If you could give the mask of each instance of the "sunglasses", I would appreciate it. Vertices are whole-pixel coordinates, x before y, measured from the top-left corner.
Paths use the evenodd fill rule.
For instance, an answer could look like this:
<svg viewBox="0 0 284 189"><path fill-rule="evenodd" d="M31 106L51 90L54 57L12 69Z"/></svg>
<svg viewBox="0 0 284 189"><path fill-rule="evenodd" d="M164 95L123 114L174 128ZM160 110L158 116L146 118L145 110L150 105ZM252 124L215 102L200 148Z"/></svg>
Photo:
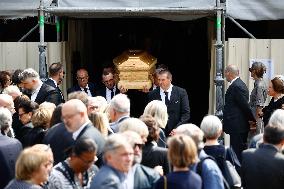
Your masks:
<svg viewBox="0 0 284 189"><path fill-rule="evenodd" d="M142 149L144 146L144 144L135 143L134 146L134 148L139 147L137 148Z"/></svg>

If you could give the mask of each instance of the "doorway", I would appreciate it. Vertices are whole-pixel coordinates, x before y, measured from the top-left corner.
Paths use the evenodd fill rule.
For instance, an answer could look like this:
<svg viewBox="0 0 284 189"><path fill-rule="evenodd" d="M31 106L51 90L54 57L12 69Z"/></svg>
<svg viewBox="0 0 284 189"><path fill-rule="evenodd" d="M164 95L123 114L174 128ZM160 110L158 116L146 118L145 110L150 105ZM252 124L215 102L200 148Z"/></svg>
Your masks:
<svg viewBox="0 0 284 189"><path fill-rule="evenodd" d="M208 112L209 101L210 69L210 56L208 52L208 36L207 32L208 22L206 18L188 21L172 21L154 18L113 18L109 19L83 19L73 20L74 23L80 23L80 34L75 38L69 38L68 41L77 40L77 49L71 58L73 74L79 67L84 67L88 69L91 81L95 83L100 83L101 79L101 74L102 64L113 59L127 49L141 49L146 50L158 60L158 64L164 64L168 66L173 75L173 84L185 88L188 94L191 111L191 117L190 122L199 125L202 119ZM140 94L133 97L130 96L132 106L131 113L132 116L138 117L142 114L145 105L137 103L142 94Z"/></svg>

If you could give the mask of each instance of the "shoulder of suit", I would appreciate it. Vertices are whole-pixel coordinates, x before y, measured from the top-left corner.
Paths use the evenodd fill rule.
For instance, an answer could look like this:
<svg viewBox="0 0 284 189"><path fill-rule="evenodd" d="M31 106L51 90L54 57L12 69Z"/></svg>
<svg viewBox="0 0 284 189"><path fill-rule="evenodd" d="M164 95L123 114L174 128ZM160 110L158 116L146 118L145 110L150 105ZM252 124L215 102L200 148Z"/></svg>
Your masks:
<svg viewBox="0 0 284 189"><path fill-rule="evenodd" d="M42 86L43 87L46 89L48 90L46 91L51 91L56 90L54 87L45 83L43 83Z"/></svg>
<svg viewBox="0 0 284 189"><path fill-rule="evenodd" d="M138 175L140 171L140 173L142 172L147 175L147 177L151 176L150 177L158 179L160 177L158 173L158 172L153 169L143 165L139 164L138 163L136 169L135 174L138 173Z"/></svg>

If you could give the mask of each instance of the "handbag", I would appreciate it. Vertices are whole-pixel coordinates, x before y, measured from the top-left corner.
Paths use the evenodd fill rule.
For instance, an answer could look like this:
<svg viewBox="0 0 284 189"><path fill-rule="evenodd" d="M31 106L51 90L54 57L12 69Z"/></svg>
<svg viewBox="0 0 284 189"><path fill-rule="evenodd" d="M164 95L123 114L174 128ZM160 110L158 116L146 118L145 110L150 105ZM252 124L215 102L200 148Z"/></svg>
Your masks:
<svg viewBox="0 0 284 189"><path fill-rule="evenodd" d="M225 159L224 158L223 165L224 169L223 170L223 175L226 180L228 184L231 188L236 188L241 187L242 183L241 182L241 178L237 171L236 170L235 166L229 161ZM225 150L225 158L226 156L227 150Z"/></svg>
<svg viewBox="0 0 284 189"><path fill-rule="evenodd" d="M164 189L167 189L167 177L166 176L162 176L164 177Z"/></svg>

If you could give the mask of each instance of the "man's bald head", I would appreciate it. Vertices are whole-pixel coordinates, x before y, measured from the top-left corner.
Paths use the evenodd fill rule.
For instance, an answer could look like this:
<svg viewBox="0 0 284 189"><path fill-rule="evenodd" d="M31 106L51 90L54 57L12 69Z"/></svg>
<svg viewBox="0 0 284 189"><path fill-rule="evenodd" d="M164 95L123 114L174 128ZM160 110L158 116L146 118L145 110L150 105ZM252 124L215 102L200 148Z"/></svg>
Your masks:
<svg viewBox="0 0 284 189"><path fill-rule="evenodd" d="M16 112L15 111L14 108L14 104L12 96L11 96L7 94L0 94L0 107L2 107L6 108L12 113Z"/></svg>
<svg viewBox="0 0 284 189"><path fill-rule="evenodd" d="M87 109L83 102L77 99L72 99L63 104L62 109L62 115L63 121L68 131L73 132L74 132L79 129L82 125L88 121Z"/></svg>
<svg viewBox="0 0 284 189"><path fill-rule="evenodd" d="M226 66L225 71L225 76L228 82L230 82L234 79L239 76L239 70L237 66L232 64L230 64Z"/></svg>

